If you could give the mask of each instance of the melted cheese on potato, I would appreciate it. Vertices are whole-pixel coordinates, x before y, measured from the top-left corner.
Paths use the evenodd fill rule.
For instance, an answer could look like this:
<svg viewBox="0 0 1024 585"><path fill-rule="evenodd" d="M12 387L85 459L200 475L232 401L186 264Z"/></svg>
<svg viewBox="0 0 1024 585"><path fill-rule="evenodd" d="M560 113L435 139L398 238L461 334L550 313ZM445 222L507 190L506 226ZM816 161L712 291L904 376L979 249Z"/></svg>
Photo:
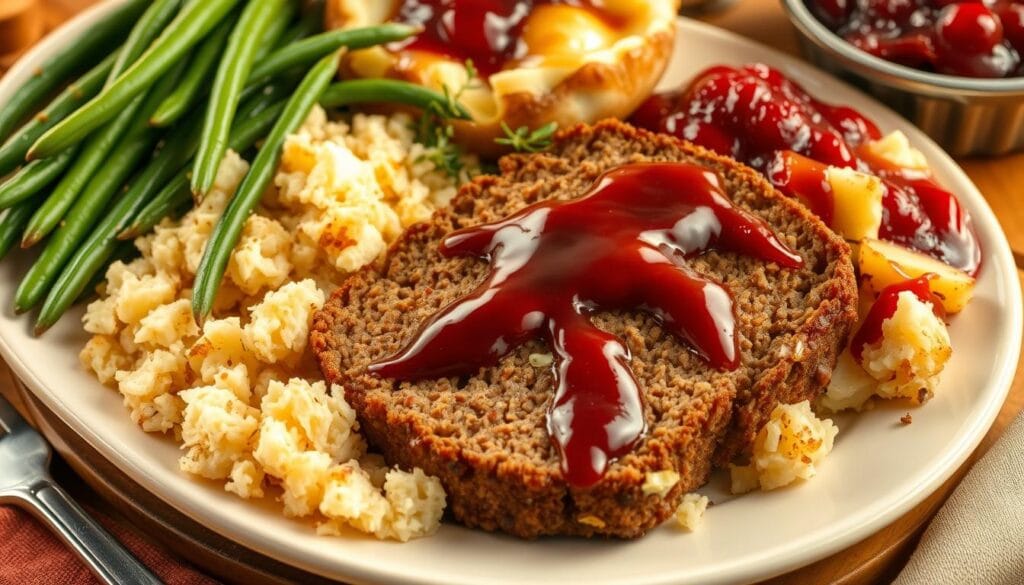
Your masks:
<svg viewBox="0 0 1024 585"><path fill-rule="evenodd" d="M632 0L603 0L591 8L562 4L536 4L523 24L521 40L525 50L481 83L462 93L461 100L471 112L477 125L497 124L505 115L510 96L521 94L539 99L589 63L621 64L646 50L657 53L655 37L672 34L679 0L653 0L645 3ZM359 77L396 77L409 79L429 87L458 89L466 84L466 68L461 59L419 50L392 51L382 46L353 52L347 59L347 71ZM629 115L619 104L634 105L636 89L615 86L622 83L614 74L596 81L604 87L588 87L570 107L563 107L559 117L564 122L596 121L599 117ZM404 0L328 0L327 23L330 28L346 28L380 24L398 12ZM653 72L626 67L625 75L656 78L665 63L660 61ZM616 97L616 92L629 94Z"/></svg>
<svg viewBox="0 0 1024 585"><path fill-rule="evenodd" d="M618 38L618 31L592 11L569 5L543 5L535 8L524 24L522 38L527 56L516 64L520 67L578 67L589 53L606 49L613 45Z"/></svg>

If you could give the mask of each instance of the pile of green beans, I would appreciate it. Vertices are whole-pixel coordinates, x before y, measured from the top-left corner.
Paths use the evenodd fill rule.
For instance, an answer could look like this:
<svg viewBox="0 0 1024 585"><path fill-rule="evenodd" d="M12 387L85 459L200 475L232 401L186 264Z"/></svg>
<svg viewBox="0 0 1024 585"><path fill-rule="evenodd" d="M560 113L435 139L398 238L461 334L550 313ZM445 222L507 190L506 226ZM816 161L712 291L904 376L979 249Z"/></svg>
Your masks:
<svg viewBox="0 0 1024 585"><path fill-rule="evenodd" d="M129 23L136 19L146 6L150 0L131 0L90 30L89 34L66 47L37 72L33 76L29 81L22 85L12 99L0 107L0 140L6 140L25 116L36 108L39 102L72 75L104 53L123 38L123 34Z"/></svg>
<svg viewBox="0 0 1024 585"><path fill-rule="evenodd" d="M274 21L279 19L287 4L285 0L266 0L259 2L251 2L246 6L229 38L223 58L217 71L204 123L204 130L192 176L192 192L200 196L205 194L213 184L219 164L225 153L227 137L245 84L247 80L263 37Z"/></svg>
<svg viewBox="0 0 1024 585"><path fill-rule="evenodd" d="M216 225L204 251L193 289L193 312L199 322L209 315L232 250L279 164L283 142L305 120L314 104L336 109L366 103L395 103L468 120L468 112L448 95L396 80L347 80L331 83L344 52L402 40L418 32L415 28L394 24L320 33L322 3L291 0L128 0L50 61L0 108L0 260L16 247L44 246L15 291L14 307L18 313L39 308L35 331L40 335L94 288L110 263L133 252L130 241L191 206L210 189L227 149L251 156L252 164Z"/></svg>

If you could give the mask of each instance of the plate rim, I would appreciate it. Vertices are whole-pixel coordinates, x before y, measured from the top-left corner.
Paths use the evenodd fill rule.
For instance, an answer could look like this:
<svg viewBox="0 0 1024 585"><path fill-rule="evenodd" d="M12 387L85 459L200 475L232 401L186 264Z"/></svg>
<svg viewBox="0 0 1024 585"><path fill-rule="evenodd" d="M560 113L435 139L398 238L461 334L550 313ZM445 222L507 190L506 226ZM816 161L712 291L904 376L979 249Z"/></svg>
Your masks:
<svg viewBox="0 0 1024 585"><path fill-rule="evenodd" d="M848 547L877 532L929 496L958 469L975 450L988 431L1005 402L1016 372L1016 361L1008 358L994 365L993 387L998 387L998 401L993 397L965 432L965 438L941 453L939 460L930 466L922 487L895 499L888 507L845 533L833 530L828 536L798 550L794 544L782 551L767 551L756 557L748 557L744 566L731 565L726 575L696 575L717 582L727 582L768 578L808 564ZM150 480L142 467L120 453L73 411L69 410L18 355L5 337L0 336L0 355L37 398L115 466L168 505L189 516L225 537L280 561L320 574L327 574L314 558L286 553L296 550L275 547L276 542L257 535L239 534L242 527L222 515L210 518L180 494L178 501ZM950 156L907 121L913 132L913 140L929 142L939 158L938 163L973 187L971 212L975 223L994 227L992 241L986 243L987 251L1002 273L1017 275L1005 233L984 197L969 178ZM91 7L63 24L25 53L0 81L0 95L29 75L32 63L74 38L99 17L126 0L106 0ZM349 559L344 565L344 578L364 582L383 580L398 583L421 583L437 579L452 583L506 582L498 578L481 579L440 570L429 576L417 576L371 559L367 562L353 562ZM824 76L829 74L798 58L741 36L698 21L680 18L677 25L683 29L693 28L729 43L755 48L774 59L799 66L801 70ZM1003 309L1009 322L1022 323L1021 289L1015 279L1006 289L1008 303ZM682 576L677 573L645 574L638 583L657 585L675 582ZM1010 331L1010 355L1020 356L1022 326ZM856 88L852 90L890 112L887 106ZM336 562L330 575L338 575L341 566ZM829 75L830 81L848 87L844 82Z"/></svg>

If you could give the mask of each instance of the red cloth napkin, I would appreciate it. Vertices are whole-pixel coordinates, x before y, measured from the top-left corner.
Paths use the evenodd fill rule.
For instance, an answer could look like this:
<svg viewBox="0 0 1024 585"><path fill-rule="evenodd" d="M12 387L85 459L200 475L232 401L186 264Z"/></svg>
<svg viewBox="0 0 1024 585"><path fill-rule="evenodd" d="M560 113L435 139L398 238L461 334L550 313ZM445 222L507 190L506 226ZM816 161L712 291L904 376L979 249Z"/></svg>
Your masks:
<svg viewBox="0 0 1024 585"><path fill-rule="evenodd" d="M99 583L85 565L51 532L27 512L11 506L0 506L0 584L25 585L37 584L58 585L78 585ZM158 546L140 536L122 519L115 520L106 514L86 505L88 512L116 536L118 540L165 582L174 585L215 585L217 581L204 575Z"/></svg>

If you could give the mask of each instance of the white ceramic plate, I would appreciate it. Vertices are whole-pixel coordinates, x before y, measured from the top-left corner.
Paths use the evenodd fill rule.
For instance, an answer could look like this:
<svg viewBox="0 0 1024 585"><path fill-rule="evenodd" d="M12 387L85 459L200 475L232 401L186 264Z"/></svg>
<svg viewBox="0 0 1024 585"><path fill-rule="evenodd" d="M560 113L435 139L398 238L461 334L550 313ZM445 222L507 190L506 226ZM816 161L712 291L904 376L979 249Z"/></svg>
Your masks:
<svg viewBox="0 0 1024 585"><path fill-rule="evenodd" d="M842 418L836 448L813 480L799 487L729 499L720 476L703 491L716 503L706 514L704 527L692 534L681 532L669 524L634 542L551 539L529 542L446 524L436 536L402 545L363 537L325 538L315 536L310 524L283 518L274 502L251 503L224 492L217 484L197 480L177 471L179 451L169 438L144 433L131 423L117 393L100 385L80 367L77 355L86 338L79 325L80 309L39 340L31 336L29 318L16 318L9 309L15 286L28 258L0 264L0 300L7 314L0 321L0 352L41 401L122 471L163 500L217 532L259 552L313 572L352 582L475 584L585 582L591 584L733 583L767 578L832 554L883 528L932 492L964 461L990 427L1010 386L1021 343L1021 299L1010 249L993 214L976 188L948 156L907 122L869 98L800 61L725 32L695 22L681 21L676 55L662 86L672 88L708 64L764 61L778 67L820 98L850 105L876 120L884 130L902 129L928 157L943 183L956 192L973 215L984 248L984 268L972 304L950 327L955 351L934 400L915 412L911 427L896 422L903 411L883 407L854 418ZM0 82L0 105L56 49L81 34L114 2L109 2L67 24L30 53Z"/></svg>

